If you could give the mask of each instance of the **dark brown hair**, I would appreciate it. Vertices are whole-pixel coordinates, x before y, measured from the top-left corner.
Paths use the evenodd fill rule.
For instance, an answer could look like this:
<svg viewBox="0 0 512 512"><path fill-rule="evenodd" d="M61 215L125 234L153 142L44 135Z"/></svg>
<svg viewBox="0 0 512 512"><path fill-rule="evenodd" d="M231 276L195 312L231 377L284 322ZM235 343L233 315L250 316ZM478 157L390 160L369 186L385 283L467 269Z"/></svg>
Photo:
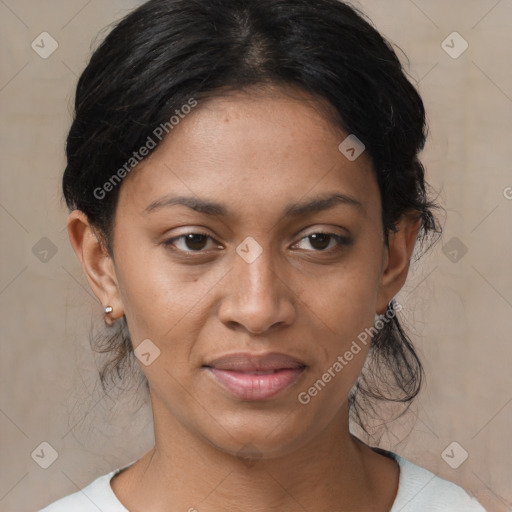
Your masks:
<svg viewBox="0 0 512 512"><path fill-rule="evenodd" d="M427 198L424 169L417 156L424 146L427 130L423 103L415 88L408 79L394 50L363 16L351 6L337 0L150 0L119 22L93 54L78 83L75 104L75 115L67 140L67 165L63 178L63 192L68 208L82 210L104 239L109 253L113 257L111 241L120 184L101 197L95 192L111 178L173 113L192 98L214 97L227 89L240 90L250 86L291 85L325 100L336 114L340 128L362 140L372 160L382 199L382 221L386 238L403 215L414 212L422 219L418 241L420 245L441 231L432 212L438 206ZM392 318L374 335L365 368L349 396L351 416L365 429L362 413L368 413L376 401L394 401L409 405L421 388L423 373L421 362L395 314L393 301L387 306ZM92 338L97 350L107 352L109 359L100 372L104 390L134 367L134 355L125 317L115 326Z"/></svg>

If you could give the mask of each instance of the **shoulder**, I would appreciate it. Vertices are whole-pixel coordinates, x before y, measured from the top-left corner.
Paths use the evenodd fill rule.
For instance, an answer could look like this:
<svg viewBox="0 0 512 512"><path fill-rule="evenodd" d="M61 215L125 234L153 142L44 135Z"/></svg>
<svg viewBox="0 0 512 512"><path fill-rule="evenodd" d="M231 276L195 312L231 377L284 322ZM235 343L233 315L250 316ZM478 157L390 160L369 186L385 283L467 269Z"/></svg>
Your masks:
<svg viewBox="0 0 512 512"><path fill-rule="evenodd" d="M454 483L439 477L430 471L411 462L395 453L383 450L387 454L393 457L398 463L400 467L400 474L398 491L391 512L453 512L463 510L467 512L486 512L482 505L463 488Z"/></svg>
<svg viewBox="0 0 512 512"><path fill-rule="evenodd" d="M98 512L98 510L106 512L128 512L126 508L121 504L115 495L110 485L110 482L113 476L133 463L133 462L99 477L82 489L72 494L66 496L52 503L37 512Z"/></svg>

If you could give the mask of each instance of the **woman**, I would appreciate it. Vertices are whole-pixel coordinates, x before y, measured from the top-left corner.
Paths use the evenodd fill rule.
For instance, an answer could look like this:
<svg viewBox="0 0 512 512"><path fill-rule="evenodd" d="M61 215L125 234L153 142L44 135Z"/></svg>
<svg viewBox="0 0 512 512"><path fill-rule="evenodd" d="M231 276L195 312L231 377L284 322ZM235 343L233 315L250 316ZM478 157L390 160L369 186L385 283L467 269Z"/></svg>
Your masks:
<svg viewBox="0 0 512 512"><path fill-rule="evenodd" d="M405 283L414 248L440 232L418 157L426 139L425 111L420 97L407 79L391 46L351 7L335 0L150 0L122 20L93 55L77 86L75 118L67 139L67 167L62 182L69 210L68 234L93 292L105 307L105 320L112 330L113 372L135 357L144 374L153 412L155 446L138 460L98 478L87 487L48 506L44 511L173 511L177 510L306 511L483 511L482 506L463 489L388 451L366 445L349 431L349 418L364 428L379 401L394 400L408 406L421 389L422 367L396 316L402 306L393 299Z"/></svg>

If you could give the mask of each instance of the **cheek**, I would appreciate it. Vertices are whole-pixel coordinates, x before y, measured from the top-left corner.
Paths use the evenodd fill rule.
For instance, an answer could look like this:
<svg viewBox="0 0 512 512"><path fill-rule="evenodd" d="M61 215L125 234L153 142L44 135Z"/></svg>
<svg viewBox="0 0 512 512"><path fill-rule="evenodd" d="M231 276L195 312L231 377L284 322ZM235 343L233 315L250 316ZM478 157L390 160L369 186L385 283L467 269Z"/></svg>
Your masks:
<svg viewBox="0 0 512 512"><path fill-rule="evenodd" d="M309 309L309 317L318 325L312 329L312 341L315 345L316 360L310 369L310 377L299 391L298 399L301 404L314 403L313 408L331 412L323 420L330 421L344 401L362 371L371 342L371 329L374 325L375 305L375 293L371 286L365 287L362 280L349 278L345 276L336 280L332 279L328 282L330 287L322 302L315 307L318 314L312 315ZM315 319L321 318L320 323Z"/></svg>
<svg viewBox="0 0 512 512"><path fill-rule="evenodd" d="M165 249L133 244L129 251L127 246L123 254L130 254L130 258L124 257L119 265L118 278L127 321L134 349L144 340L149 339L157 346L160 351L157 365L142 368L149 380L154 379L157 372L169 369L171 374L179 380L185 379L188 368L195 363L197 355L192 352L201 338L213 306L211 302L216 290L216 286L222 286L222 277L226 270L219 266L206 271L206 267L179 264L172 262ZM159 374L159 377L168 379L169 375Z"/></svg>
<svg viewBox="0 0 512 512"><path fill-rule="evenodd" d="M174 329L179 323L180 319L185 318L204 293L200 287L193 284L197 279L188 277L187 273L182 271L165 258L165 251L158 248L145 246L141 244L127 244L118 250L125 255L119 260L117 273L120 291L134 345L139 341L146 338L154 338L156 342ZM138 239L133 235L131 239Z"/></svg>
<svg viewBox="0 0 512 512"><path fill-rule="evenodd" d="M308 285L301 288L301 299L312 314L320 319L325 329L345 340L355 336L365 328L373 324L377 301L380 273L380 266L375 250L371 251L361 246L358 250L353 252L342 265L334 266L326 272L307 279Z"/></svg>
<svg viewBox="0 0 512 512"><path fill-rule="evenodd" d="M376 309L378 285L380 274L380 257L379 248L369 240L367 244L361 242L342 265L335 268L327 274L311 281L309 292L304 289L303 301L307 306L307 314L312 321L317 323L317 333L314 337L315 349L318 355L317 363L311 370L311 379L307 385L306 393L322 395L318 402L331 406L341 404L361 372L371 343L371 336Z"/></svg>

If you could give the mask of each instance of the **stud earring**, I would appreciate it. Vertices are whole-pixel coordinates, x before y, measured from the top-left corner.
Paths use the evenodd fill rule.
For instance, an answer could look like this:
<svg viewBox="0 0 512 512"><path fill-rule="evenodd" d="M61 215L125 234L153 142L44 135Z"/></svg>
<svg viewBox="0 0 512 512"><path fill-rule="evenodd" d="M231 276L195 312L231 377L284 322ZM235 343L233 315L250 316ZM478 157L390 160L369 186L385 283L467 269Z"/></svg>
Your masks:
<svg viewBox="0 0 512 512"><path fill-rule="evenodd" d="M108 307L105 307L105 314L108 314L112 312L113 310L114 309L110 306L106 306Z"/></svg>

